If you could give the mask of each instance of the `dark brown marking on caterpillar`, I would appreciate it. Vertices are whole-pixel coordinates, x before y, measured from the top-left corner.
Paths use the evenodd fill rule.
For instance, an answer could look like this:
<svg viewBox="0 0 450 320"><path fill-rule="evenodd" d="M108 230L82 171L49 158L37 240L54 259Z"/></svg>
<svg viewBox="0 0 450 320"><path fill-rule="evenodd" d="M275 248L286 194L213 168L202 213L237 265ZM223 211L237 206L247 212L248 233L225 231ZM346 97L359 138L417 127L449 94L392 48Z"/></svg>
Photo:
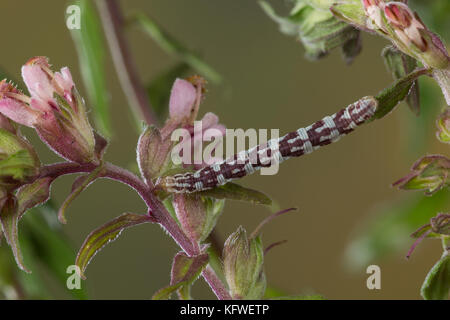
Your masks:
<svg viewBox="0 0 450 320"><path fill-rule="evenodd" d="M288 158L301 156L336 141L341 137L349 133L372 117L377 109L377 100L372 97L365 97L332 115L324 118L305 128L301 128L276 140L272 140L260 145L239 153L228 159L211 165L194 172L175 175L161 178L156 185L171 193L189 193L207 190L253 173L263 167L270 167L276 160L280 163Z"/></svg>

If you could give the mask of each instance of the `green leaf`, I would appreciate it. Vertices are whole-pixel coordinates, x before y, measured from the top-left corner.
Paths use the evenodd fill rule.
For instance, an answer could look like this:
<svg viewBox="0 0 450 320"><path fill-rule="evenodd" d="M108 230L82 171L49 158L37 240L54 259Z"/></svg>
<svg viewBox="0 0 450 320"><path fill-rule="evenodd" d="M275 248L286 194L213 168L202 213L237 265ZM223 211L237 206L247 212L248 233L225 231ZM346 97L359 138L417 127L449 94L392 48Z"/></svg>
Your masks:
<svg viewBox="0 0 450 320"><path fill-rule="evenodd" d="M75 264L79 267L82 273L81 277L85 278L84 273L89 263L95 254L99 252L105 245L117 239L118 237L124 229L137 225L154 221L149 217L150 216L130 213L125 213L91 232L85 240L78 253Z"/></svg>
<svg viewBox="0 0 450 320"><path fill-rule="evenodd" d="M156 300L169 299L174 292L178 290L180 298L185 299L191 299L189 289L192 284L199 276L208 263L208 254L201 254L193 257L189 257L183 252L179 252L175 257L172 265L170 286L160 289L151 299Z"/></svg>
<svg viewBox="0 0 450 320"><path fill-rule="evenodd" d="M418 64L417 60L403 53L394 47L392 46L388 46L383 50L382 55L385 61L386 66L388 70L392 75L395 81L407 75L412 72L417 68ZM420 111L420 107L419 86L418 80L415 80L410 86L408 94L406 100L410 108L414 113L414 114L419 115Z"/></svg>
<svg viewBox="0 0 450 320"><path fill-rule="evenodd" d="M233 183L227 183L227 184L212 189L199 192L200 195L214 198L219 199L227 199L245 201L253 203L253 204L272 205L272 200L268 196L261 192L252 189L246 188L237 184Z"/></svg>
<svg viewBox="0 0 450 320"><path fill-rule="evenodd" d="M362 1L355 1L354 3L350 3L334 4L329 8L335 17L341 20L356 26L362 29L366 29L366 22L367 18L364 10L362 6Z"/></svg>
<svg viewBox="0 0 450 320"><path fill-rule="evenodd" d="M25 185L19 189L16 195L18 202L18 208L19 220L27 210L32 208L48 200L50 192L50 186L54 179L50 177L44 177L37 180L30 184Z"/></svg>
<svg viewBox="0 0 450 320"><path fill-rule="evenodd" d="M430 219L438 212L447 211L450 200L450 190L444 189L430 197L417 194L411 194L396 202L381 205L370 214L370 219L364 222L364 225L360 226L358 234L351 242L347 248L346 255L347 266L353 270L358 270L390 254L398 252L402 252L406 255L407 249L414 241L408 236L420 226L429 223Z"/></svg>
<svg viewBox="0 0 450 320"><path fill-rule="evenodd" d="M315 60L324 57L332 50L338 47L342 47L346 62L351 63L354 58L361 50L359 39L360 31L347 23L339 20L329 10L317 9L309 5L303 1L298 1L296 6L292 10L289 16L285 18L278 16L266 1L259 2L266 14L279 24L281 32L299 37L306 50L306 57Z"/></svg>
<svg viewBox="0 0 450 320"><path fill-rule="evenodd" d="M378 119L383 117L394 109L396 105L405 99L409 92L411 85L422 75L430 74L431 71L427 69L419 69L398 80L391 86L385 89L379 93L376 97L378 103L378 107L373 118L374 119Z"/></svg>
<svg viewBox="0 0 450 320"><path fill-rule="evenodd" d="M81 0L73 2L81 8L81 27L79 30L75 29L71 31L72 36L77 50L81 73L88 96L91 108L93 108L96 125L105 137L110 137L111 133L111 120L108 106L109 102L107 86L105 76L106 72L104 67L105 55L105 46L99 19L91 1L87 0Z"/></svg>
<svg viewBox="0 0 450 320"><path fill-rule="evenodd" d="M90 173L86 175L78 177L75 181L72 186L72 190L68 197L65 200L61 206L58 213L58 217L61 223L66 224L67 222L65 215L66 210L75 198L83 191L94 181L102 175L104 167L101 165L96 168Z"/></svg>
<svg viewBox="0 0 450 320"><path fill-rule="evenodd" d="M450 255L447 251L442 257L432 268L427 275L421 289L421 294L425 300L444 300L449 298L450 288Z"/></svg>
<svg viewBox="0 0 450 320"><path fill-rule="evenodd" d="M164 71L155 78L150 83L147 87L147 92L151 103L156 114L160 119L164 119L167 114L170 94L171 89L176 78L183 77L191 68L186 62L182 62L175 65Z"/></svg>
<svg viewBox="0 0 450 320"><path fill-rule="evenodd" d="M12 195L10 195L6 198L2 199L0 217L0 222L6 239L13 252L16 262L20 269L28 273L31 273L31 271L25 267L22 254L20 248L18 236L18 222L19 218L18 209L17 199Z"/></svg>
<svg viewBox="0 0 450 320"><path fill-rule="evenodd" d="M140 13L136 13L130 20L138 26L149 36L167 53L175 56L193 69L212 82L216 84L220 83L222 80L221 76L211 67L207 64L195 54L161 28L161 26L144 14Z"/></svg>

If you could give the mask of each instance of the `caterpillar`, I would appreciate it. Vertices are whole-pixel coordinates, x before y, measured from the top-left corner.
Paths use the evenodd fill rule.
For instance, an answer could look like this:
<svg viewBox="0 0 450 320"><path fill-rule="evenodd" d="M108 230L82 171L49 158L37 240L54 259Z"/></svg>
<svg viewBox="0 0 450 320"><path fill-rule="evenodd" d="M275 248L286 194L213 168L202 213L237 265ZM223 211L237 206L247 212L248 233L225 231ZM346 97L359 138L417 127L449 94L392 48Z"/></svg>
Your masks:
<svg viewBox="0 0 450 320"><path fill-rule="evenodd" d="M327 116L311 125L289 133L278 139L272 139L263 144L238 153L230 158L203 168L195 172L184 173L160 178L157 185L167 192L174 193L190 193L202 191L226 184L231 181L253 173L263 167L270 167L274 161L282 162L292 157L298 157L312 152L322 146L327 145L338 140L351 132L357 127L363 124L374 115L378 105L377 100L373 97L365 97L330 116Z"/></svg>

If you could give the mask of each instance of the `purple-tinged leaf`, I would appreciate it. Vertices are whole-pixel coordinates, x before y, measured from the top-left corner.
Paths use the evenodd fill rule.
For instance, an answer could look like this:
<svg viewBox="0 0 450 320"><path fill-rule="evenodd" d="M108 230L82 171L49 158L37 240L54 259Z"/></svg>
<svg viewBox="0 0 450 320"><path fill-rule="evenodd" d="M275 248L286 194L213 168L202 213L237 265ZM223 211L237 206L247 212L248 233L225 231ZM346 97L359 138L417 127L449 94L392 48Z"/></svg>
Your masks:
<svg viewBox="0 0 450 320"><path fill-rule="evenodd" d="M173 142L168 139L163 139L159 130L153 126L148 126L141 135L138 142L137 153L137 160L141 174L148 184L151 185L153 179L159 177L161 172L163 171L168 158L169 152Z"/></svg>
<svg viewBox="0 0 450 320"><path fill-rule="evenodd" d="M448 181L450 166L450 159L441 155L429 155L421 158L414 163L409 174L393 183L392 186L405 190L425 190L425 195L430 195L448 185Z"/></svg>
<svg viewBox="0 0 450 320"><path fill-rule="evenodd" d="M93 182L103 174L103 166L99 166L87 175L81 176L77 178L74 182L72 186L72 190L68 197L64 201L58 212L58 218L61 223L66 224L67 222L65 215L65 211L75 198L83 191Z"/></svg>
<svg viewBox="0 0 450 320"><path fill-rule="evenodd" d="M198 194L174 194L173 202L172 202L177 218L188 237L194 241L200 243L206 239L214 228L220 215L222 213L224 205L224 200L217 200L201 196Z"/></svg>
<svg viewBox="0 0 450 320"><path fill-rule="evenodd" d="M229 199L234 200L245 201L250 202L254 204L271 205L272 201L268 196L261 192L241 186L237 184L231 182L222 186L212 189L199 192L200 195L214 198L219 199Z"/></svg>
<svg viewBox="0 0 450 320"><path fill-rule="evenodd" d="M49 199L50 189L51 184L55 178L49 177L44 177L37 180L30 184L25 185L19 189L16 195L18 202L18 210L19 220L27 210L45 202Z"/></svg>
<svg viewBox="0 0 450 320"><path fill-rule="evenodd" d="M23 257L20 249L18 235L18 226L19 216L17 199L12 195L10 195L3 199L2 198L0 217L0 222L6 239L13 252L16 262L20 269L28 273L32 272L26 268L23 261Z"/></svg>
<svg viewBox="0 0 450 320"><path fill-rule="evenodd" d="M170 286L163 288L156 292L152 299L156 300L169 299L174 292L178 290L179 296L183 299L191 299L189 289L192 284L199 276L208 263L210 257L206 253L191 257L189 257L183 252L179 252L175 257L172 265Z"/></svg>
<svg viewBox="0 0 450 320"><path fill-rule="evenodd" d="M206 209L206 204L204 200L199 195L181 194L175 194L174 196L173 205L178 219L183 229L189 238L195 241L199 241L202 235L204 223L206 219L207 214Z"/></svg>
<svg viewBox="0 0 450 320"><path fill-rule="evenodd" d="M117 239L118 237L124 229L137 225L145 223L153 222L153 219L147 215L129 213L125 213L91 232L85 240L78 253L75 264L79 267L82 273L81 276L85 279L84 273L91 259L107 244Z"/></svg>

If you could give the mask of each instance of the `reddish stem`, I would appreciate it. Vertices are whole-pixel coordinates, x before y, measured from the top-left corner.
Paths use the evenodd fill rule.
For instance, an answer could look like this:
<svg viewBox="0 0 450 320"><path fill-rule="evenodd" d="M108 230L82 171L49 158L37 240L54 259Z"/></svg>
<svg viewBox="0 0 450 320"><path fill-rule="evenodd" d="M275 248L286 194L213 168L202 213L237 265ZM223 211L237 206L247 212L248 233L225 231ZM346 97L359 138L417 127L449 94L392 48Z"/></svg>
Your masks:
<svg viewBox="0 0 450 320"><path fill-rule="evenodd" d="M177 244L181 247L184 252L190 256L198 255L199 251L198 246L192 244L192 242L181 229L161 202L155 196L150 188L140 179L135 175L129 171L109 163L104 163L105 168L102 178L107 178L124 183L134 189L144 201L149 209L151 216L155 218L158 223L167 231ZM60 176L68 174L82 173L91 172L97 165L89 164L82 165L75 163L66 163L60 163L44 166L41 170L40 177L52 177L56 179ZM222 282L211 268L207 267L201 274L219 299L232 299Z"/></svg>

